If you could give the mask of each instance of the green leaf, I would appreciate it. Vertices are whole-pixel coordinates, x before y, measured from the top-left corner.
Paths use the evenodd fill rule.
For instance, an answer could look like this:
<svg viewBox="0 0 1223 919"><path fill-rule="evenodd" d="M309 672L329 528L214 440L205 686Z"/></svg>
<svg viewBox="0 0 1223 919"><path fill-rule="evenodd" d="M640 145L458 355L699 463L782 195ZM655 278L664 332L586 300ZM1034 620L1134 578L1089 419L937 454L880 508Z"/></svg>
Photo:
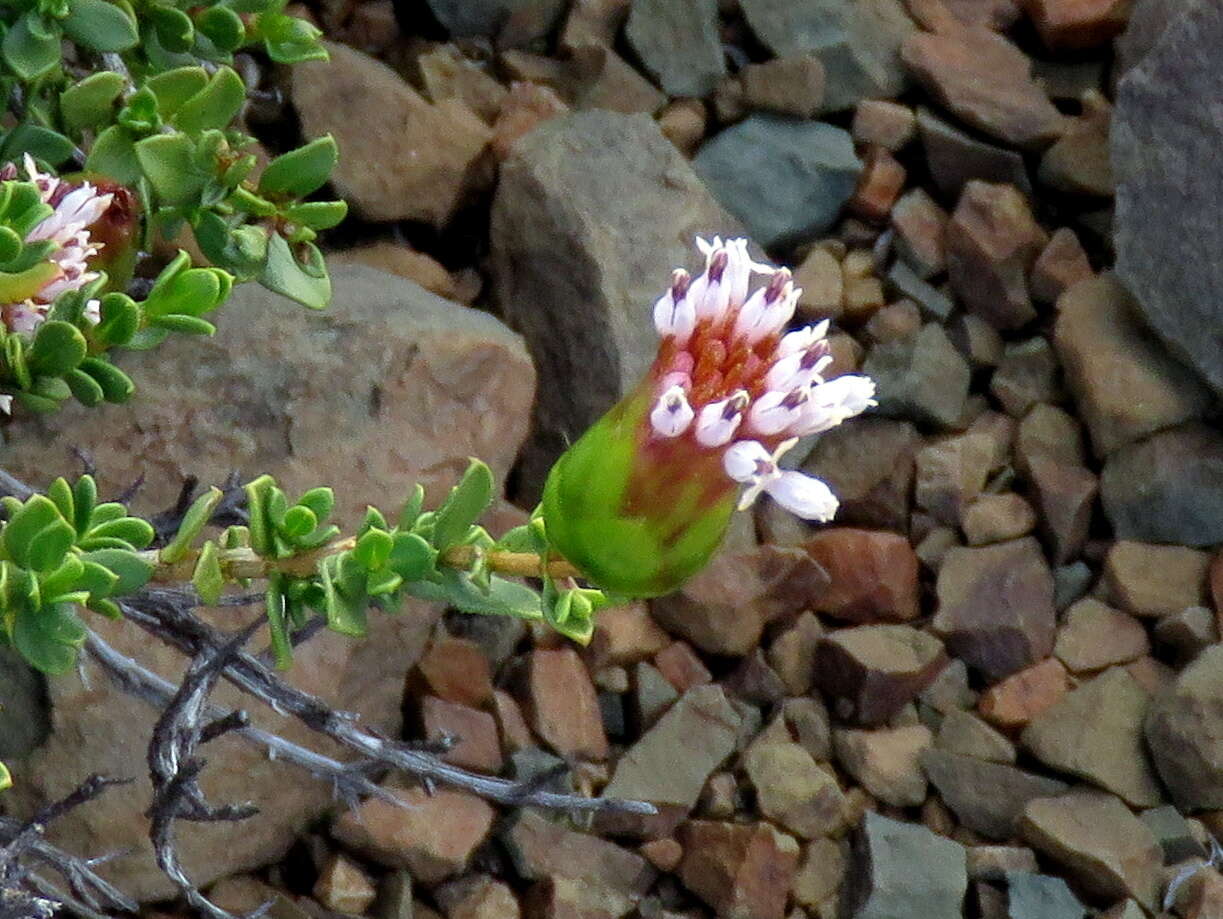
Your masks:
<svg viewBox="0 0 1223 919"><path fill-rule="evenodd" d="M317 517L310 509L299 504L287 509L279 529L286 538L295 543L299 540L308 536L315 531L318 525Z"/></svg>
<svg viewBox="0 0 1223 919"><path fill-rule="evenodd" d="M133 517L125 517L93 527L88 534L88 539L116 539L121 540L136 548L143 548L149 545L155 537L155 531L149 523L139 518Z"/></svg>
<svg viewBox="0 0 1223 919"><path fill-rule="evenodd" d="M43 572L54 570L62 564L66 555L74 540L75 533L71 525L61 518L54 521L32 536L27 548L27 567L34 571Z"/></svg>
<svg viewBox="0 0 1223 919"><path fill-rule="evenodd" d="M348 206L346 201L319 201L295 204L282 209L282 215L288 222L315 230L329 229L341 223L348 214Z"/></svg>
<svg viewBox="0 0 1223 919"><path fill-rule="evenodd" d="M211 539L203 544L192 575L192 583L203 602L207 605L214 605L219 601L225 582L219 559L219 550Z"/></svg>
<svg viewBox="0 0 1223 919"><path fill-rule="evenodd" d="M119 596L130 594L138 590L148 582L153 572L153 566L131 551L117 548L103 548L82 553L82 560L88 563L92 562L106 569L116 576L117 580L108 595Z"/></svg>
<svg viewBox="0 0 1223 919"><path fill-rule="evenodd" d="M367 580L366 591L371 596L383 596L393 593L402 585L403 579L396 573L388 569L371 572Z"/></svg>
<svg viewBox="0 0 1223 919"><path fill-rule="evenodd" d="M318 40L321 32L311 24L299 18L280 13L269 13L259 16L259 26L264 35L265 50L273 61L283 64L292 64L315 60L328 60L328 53Z"/></svg>
<svg viewBox="0 0 1223 919"><path fill-rule="evenodd" d="M216 333L216 326L208 321L197 317L177 314L172 314L151 319L152 324L159 328L183 334L190 334L210 336Z"/></svg>
<svg viewBox="0 0 1223 919"><path fill-rule="evenodd" d="M75 502L72 489L63 477L57 477L47 490L46 494L55 506L64 520L71 522L75 519Z"/></svg>
<svg viewBox="0 0 1223 919"><path fill-rule="evenodd" d="M171 119L172 123L182 131L193 134L211 129L222 130L227 128L239 112L246 99L246 88L242 80L232 68L222 66L212 77L206 86L180 106Z"/></svg>
<svg viewBox="0 0 1223 919"><path fill-rule="evenodd" d="M310 509L318 521L324 521L332 513L334 506L334 493L331 488L323 486L311 489L302 494L296 503L300 506Z"/></svg>
<svg viewBox="0 0 1223 919"><path fill-rule="evenodd" d="M412 491L400 509L397 525L400 530L408 530L414 527L421 513L425 496L424 487L418 483L413 486Z"/></svg>
<svg viewBox="0 0 1223 919"><path fill-rule="evenodd" d="M222 293L222 281L219 270L208 268L192 268L177 273L165 283L155 287L143 303L144 313L151 318L159 318L170 314L197 316L209 311L217 306Z"/></svg>
<svg viewBox="0 0 1223 919"><path fill-rule="evenodd" d="M91 336L95 342L106 347L121 346L129 343L141 326L141 307L128 295L118 292L111 292L102 297L100 303L100 322L91 330Z"/></svg>
<svg viewBox="0 0 1223 919"><path fill-rule="evenodd" d="M0 225L0 265L7 265L12 262L21 254L23 246L23 238L11 227Z"/></svg>
<svg viewBox="0 0 1223 919"><path fill-rule="evenodd" d="M471 527L490 505L493 498L493 479L490 468L479 460L473 458L459 483L453 489L436 513L432 542L440 552L461 541L466 537Z"/></svg>
<svg viewBox="0 0 1223 919"><path fill-rule="evenodd" d="M145 86L155 95L158 112L163 119L170 119L184 103L202 90L208 83L208 74L202 67L190 66L172 69L155 75L146 80Z"/></svg>
<svg viewBox="0 0 1223 919"><path fill-rule="evenodd" d="M74 398L82 404L88 407L94 407L105 401L105 395L100 384L90 375L78 369L73 369L63 376L70 389Z"/></svg>
<svg viewBox="0 0 1223 919"><path fill-rule="evenodd" d="M118 368L99 358L90 357L81 362L80 369L95 379L101 387L107 401L113 403L123 403L130 397L134 390L134 384L128 376Z"/></svg>
<svg viewBox="0 0 1223 919"><path fill-rule="evenodd" d="M89 475L83 475L77 481L73 489L74 506L75 512L73 523L79 535L86 532L92 518L97 502L97 488L95 480Z"/></svg>
<svg viewBox="0 0 1223 919"><path fill-rule="evenodd" d="M136 157L142 170L163 203L172 206L189 204L197 201L211 175L197 166L194 142L184 134L161 134L140 140L134 145Z"/></svg>
<svg viewBox="0 0 1223 919"><path fill-rule="evenodd" d="M92 598L87 605L89 609L112 620L119 620L123 618L123 613L121 608L114 602L108 599L102 598Z"/></svg>
<svg viewBox="0 0 1223 919"><path fill-rule="evenodd" d="M359 538L353 551L353 558L364 568L371 571L382 567L387 561L393 546L392 536L381 530L369 530Z"/></svg>
<svg viewBox="0 0 1223 919"><path fill-rule="evenodd" d="M9 132L0 146L0 158L7 162L19 162L26 153L52 166L59 166L70 158L75 151L75 146L71 140L60 133L45 127L26 123L18 125Z"/></svg>
<svg viewBox="0 0 1223 919"><path fill-rule="evenodd" d="M28 363L32 374L61 375L79 366L87 355L88 345L80 330L66 322L51 320L39 326L28 356Z"/></svg>
<svg viewBox="0 0 1223 919"><path fill-rule="evenodd" d="M213 513L223 497L223 491L212 486L208 491L198 497L184 515L176 535L159 551L159 558L163 563L172 564L184 558L212 518Z"/></svg>
<svg viewBox="0 0 1223 919"><path fill-rule="evenodd" d="M281 670L288 669L292 663L292 645L289 637L286 616L286 609L281 574L271 574L268 579L265 597L265 606L270 629L271 644L276 667Z"/></svg>
<svg viewBox="0 0 1223 919"><path fill-rule="evenodd" d="M20 508L14 512L3 528L2 539L7 556L23 568L30 568L30 545L37 534L54 523L63 519L54 503L46 496L36 494L27 500Z"/></svg>
<svg viewBox="0 0 1223 919"><path fill-rule="evenodd" d="M262 556L269 556L273 550L272 527L267 510L267 500L276 483L271 476L263 475L243 486L247 497L248 522L250 538L250 546L255 553Z"/></svg>
<svg viewBox="0 0 1223 919"><path fill-rule="evenodd" d="M82 560L82 573L77 582L76 586L89 592L92 600L100 599L111 595L116 589L120 582L119 576L109 569L96 561Z"/></svg>
<svg viewBox="0 0 1223 919"><path fill-rule="evenodd" d="M298 261L285 239L278 234L272 233L268 240L267 259L258 281L268 289L294 300L311 309L324 309L331 298L331 285L321 253L312 243L301 246L308 260L304 265Z"/></svg>
<svg viewBox="0 0 1223 919"><path fill-rule="evenodd" d="M70 604L58 603L47 607L35 609L26 608L19 611L12 629L13 642L21 656L36 669L50 675L59 675L69 672L76 663L77 650L84 642L87 634L84 627L74 613Z"/></svg>
<svg viewBox="0 0 1223 919"><path fill-rule="evenodd" d="M321 187L327 180L338 159L338 147L330 134L316 139L299 148L277 157L266 168L260 178L258 192L264 195L280 195L296 198L304 197Z"/></svg>
<svg viewBox="0 0 1223 919"><path fill-rule="evenodd" d="M354 637L363 637L367 630L367 620L363 597L355 601L342 593L338 581L338 571L341 556L333 556L320 565L320 572L324 594L324 612L330 629L338 633Z"/></svg>
<svg viewBox="0 0 1223 919"><path fill-rule="evenodd" d="M63 21L64 31L80 45L101 52L117 52L131 49L139 42L139 35L134 22L120 7L105 0L71 0L69 14Z"/></svg>
<svg viewBox="0 0 1223 919"><path fill-rule="evenodd" d="M85 565L77 555L65 553L60 564L53 569L48 570L40 577L40 588L43 596L54 599L73 592L85 572Z"/></svg>
<svg viewBox="0 0 1223 919"><path fill-rule="evenodd" d="M206 9L196 17L196 26L199 31L205 34L215 47L223 52L234 52L245 42L246 36L245 26L240 16L228 7L217 5Z"/></svg>
<svg viewBox="0 0 1223 919"><path fill-rule="evenodd" d="M157 32L157 38L162 47L172 52L184 52L190 49L195 39L195 26L190 16L180 10L167 6L151 5L146 15Z"/></svg>
<svg viewBox="0 0 1223 919"><path fill-rule="evenodd" d="M33 24L38 18L37 12L29 12L19 18L3 37L2 51L6 63L22 80L31 81L47 73L61 63L61 50L57 27L45 29Z"/></svg>
<svg viewBox="0 0 1223 919"><path fill-rule="evenodd" d="M398 574L406 581L415 581L420 580L433 571L436 563L437 552L425 540L415 533L400 532L394 534L392 547L386 562L387 566Z"/></svg>
<svg viewBox="0 0 1223 919"><path fill-rule="evenodd" d="M0 791L6 790L12 786L12 778L10 772L4 763L0 762Z"/></svg>
<svg viewBox="0 0 1223 919"><path fill-rule="evenodd" d="M421 599L446 603L463 612L486 615L502 615L529 620L543 619L541 602L537 593L524 585L495 576L490 577L487 591L476 587L465 574L451 569L440 569L433 579L405 583L404 588L410 594Z"/></svg>
<svg viewBox="0 0 1223 919"><path fill-rule="evenodd" d="M88 154L85 166L86 170L109 178L123 185L135 185L141 174L136 158L133 136L129 130L119 125L111 125L98 136Z"/></svg>
<svg viewBox="0 0 1223 919"><path fill-rule="evenodd" d="M99 71L88 76L65 90L60 97L60 113L66 126L72 130L96 127L110 121L114 113L114 105L126 87L127 82L122 75L111 71Z"/></svg>

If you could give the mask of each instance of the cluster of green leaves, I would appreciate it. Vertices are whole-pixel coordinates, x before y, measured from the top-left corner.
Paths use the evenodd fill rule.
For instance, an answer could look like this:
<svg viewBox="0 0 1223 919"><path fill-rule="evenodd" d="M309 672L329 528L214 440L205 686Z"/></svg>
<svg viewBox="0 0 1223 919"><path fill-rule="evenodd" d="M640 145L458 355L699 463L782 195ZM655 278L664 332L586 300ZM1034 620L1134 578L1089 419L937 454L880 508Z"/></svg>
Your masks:
<svg viewBox="0 0 1223 919"><path fill-rule="evenodd" d="M0 633L33 667L50 674L70 671L87 631L75 612L78 605L113 619L122 614L114 599L143 587L153 572L153 566L138 553L153 541L154 531L148 522L128 515L123 504L98 501L96 485L91 476L84 476L71 486L62 478L56 480L45 494L35 494L24 502L8 497L1 499L8 518L0 534Z"/></svg>

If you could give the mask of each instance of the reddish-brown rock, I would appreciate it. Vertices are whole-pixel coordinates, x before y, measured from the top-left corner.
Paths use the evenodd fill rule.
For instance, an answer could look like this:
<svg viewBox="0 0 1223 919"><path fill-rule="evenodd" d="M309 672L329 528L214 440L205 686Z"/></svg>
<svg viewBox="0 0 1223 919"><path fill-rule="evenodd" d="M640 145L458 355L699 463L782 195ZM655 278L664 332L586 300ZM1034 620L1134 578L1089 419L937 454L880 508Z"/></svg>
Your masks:
<svg viewBox="0 0 1223 919"><path fill-rule="evenodd" d="M920 277L929 278L942 273L946 269L945 234L948 215L921 186L908 190L896 201L891 210L890 221L895 233L895 243L898 252Z"/></svg>
<svg viewBox="0 0 1223 919"><path fill-rule="evenodd" d="M667 681L674 687L677 692L682 693L695 686L711 682L713 676L687 642L677 641L670 644L654 656L654 665Z"/></svg>
<svg viewBox="0 0 1223 919"><path fill-rule="evenodd" d="M510 154L515 142L541 122L565 113L569 108L560 97L549 87L530 82L512 82L509 93L503 102L493 128L493 135L490 146L497 160L505 160Z"/></svg>
<svg viewBox="0 0 1223 919"><path fill-rule="evenodd" d="M489 661L483 650L476 643L466 639L444 636L433 642L418 664L418 671L428 691L442 699L475 708L482 708L491 701L493 692Z"/></svg>
<svg viewBox="0 0 1223 919"><path fill-rule="evenodd" d="M563 756L576 756L599 760L607 758L608 746L596 693L585 665L576 652L569 648L556 650L536 650L529 655L526 666L524 709L531 727L550 746Z"/></svg>
<svg viewBox="0 0 1223 919"><path fill-rule="evenodd" d="M872 144L881 146L892 152L896 152L913 140L916 134L916 117L911 108L892 101L880 99L867 99L859 103L855 109L851 130L852 136L856 144Z"/></svg>
<svg viewBox="0 0 1223 919"><path fill-rule="evenodd" d="M1065 465L1038 454L1028 462L1028 476L1039 514L1042 535L1050 551L1052 563L1057 566L1067 563L1078 555L1088 535L1098 488L1098 478L1085 467Z"/></svg>
<svg viewBox="0 0 1223 919"><path fill-rule="evenodd" d="M1055 704L1069 691L1070 683L1065 667L1056 658L1050 658L1013 674L987 689L980 697L978 709L983 718L1000 727L1009 728L1020 727Z"/></svg>
<svg viewBox="0 0 1223 919"><path fill-rule="evenodd" d="M1052 142L1064 129L1064 119L1032 78L1030 59L1006 39L983 27L968 27L963 29L938 33L915 32L905 42L900 53L905 66L936 99L967 123L1008 144L1025 149L1040 149Z"/></svg>
<svg viewBox="0 0 1223 919"><path fill-rule="evenodd" d="M611 607L600 611L595 621L595 631L588 650L592 660L598 667L607 664L624 665L651 658L670 643L670 638L650 617L648 607L643 603L639 602Z"/></svg>
<svg viewBox="0 0 1223 919"><path fill-rule="evenodd" d="M841 719L867 726L883 724L931 684L948 662L941 642L932 635L904 625L866 625L836 631L824 637L817 646L815 672L817 685L830 700L834 714Z"/></svg>
<svg viewBox="0 0 1223 919"><path fill-rule="evenodd" d="M1029 282L1032 295L1037 302L1048 304L1055 303L1064 292L1075 284L1093 276L1093 271L1086 254L1075 232L1066 226L1054 232L1032 266Z"/></svg>
<svg viewBox="0 0 1223 919"><path fill-rule="evenodd" d="M861 623L883 620L902 621L915 618L919 613L918 561L906 537L895 533L842 527L832 527L820 531L806 543L805 549L828 573L831 580L826 589L813 600L813 609L840 619Z"/></svg>
<svg viewBox="0 0 1223 919"><path fill-rule="evenodd" d="M441 757L447 762L481 772L499 773L503 763L497 724L493 714L433 696L425 696L420 701L420 715L425 738L430 741L438 741L446 737L458 738L458 742Z"/></svg>
<svg viewBox="0 0 1223 919"><path fill-rule="evenodd" d="M737 824L698 820L685 824L681 829L679 839L685 850L678 872L684 885L708 904L724 919L783 919L788 893L797 867L799 848L797 841L764 823Z"/></svg>
<svg viewBox="0 0 1223 919"><path fill-rule="evenodd" d="M1023 5L1046 47L1052 50L1072 50L1094 48L1107 43L1123 31L1128 20L1131 4L1128 0L1023 0Z"/></svg>
<svg viewBox="0 0 1223 919"><path fill-rule="evenodd" d="M508 754L535 745L535 741L517 702L510 694L500 690L495 690L492 704L492 710L497 722L503 750Z"/></svg>
<svg viewBox="0 0 1223 919"><path fill-rule="evenodd" d="M863 158L863 169L859 176L857 187L849 200L848 207L855 213L869 220L876 221L885 221L905 184L907 173L904 167L883 147L871 146Z"/></svg>

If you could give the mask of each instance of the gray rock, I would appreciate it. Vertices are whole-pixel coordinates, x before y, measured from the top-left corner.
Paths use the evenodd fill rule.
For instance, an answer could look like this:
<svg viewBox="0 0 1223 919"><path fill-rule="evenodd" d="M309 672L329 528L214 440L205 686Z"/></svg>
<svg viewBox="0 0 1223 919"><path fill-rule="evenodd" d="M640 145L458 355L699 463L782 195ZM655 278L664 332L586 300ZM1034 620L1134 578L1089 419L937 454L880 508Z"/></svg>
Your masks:
<svg viewBox="0 0 1223 919"><path fill-rule="evenodd" d="M1021 736L1021 744L1042 763L1056 770L1080 777L1118 795L1133 806L1146 807L1162 803L1163 797L1144 748L1142 724L1150 702L1150 694L1123 667L1114 667L1074 689L1053 706L1037 715L1025 728Z"/></svg>
<svg viewBox="0 0 1223 919"><path fill-rule="evenodd" d="M491 216L493 294L505 314L525 336L542 378L532 443L522 462L522 486L527 500L537 499L548 470L561 452L644 375L656 352L656 336L648 312L668 284L672 268L697 262L693 235L740 235L742 227L714 201L684 159L649 116L590 111L552 119L520 140L502 167Z"/></svg>
<svg viewBox="0 0 1223 919"><path fill-rule="evenodd" d="M926 319L944 322L949 318L954 307L950 298L942 291L921 278L905 261L897 259L887 273L887 280L903 295L916 301Z"/></svg>
<svg viewBox="0 0 1223 919"><path fill-rule="evenodd" d="M719 34L717 0L632 0L624 35L644 66L668 95L701 97L711 93L727 71Z"/></svg>
<svg viewBox="0 0 1223 919"><path fill-rule="evenodd" d="M970 369L965 359L955 348L940 325L929 322L914 337L875 344L868 353L861 372L876 380L878 412L884 415L904 418L941 429L955 429L961 425L970 382Z"/></svg>
<svg viewBox="0 0 1223 919"><path fill-rule="evenodd" d="M0 645L0 761L11 761L26 755L44 742L51 730L49 705L45 677L26 664L13 648Z"/></svg>
<svg viewBox="0 0 1223 919"><path fill-rule="evenodd" d="M1216 645L1205 651L1177 676L1175 683L1154 699L1147 716L1144 731L1156 769L1178 807L1184 812L1223 807L1223 645Z"/></svg>
<svg viewBox="0 0 1223 919"><path fill-rule="evenodd" d="M1069 788L1064 782L1030 773L1010 765L989 762L935 748L922 753L922 767L943 801L966 827L990 839L1007 840L1014 836L1018 822L1027 803L1034 799L1061 794Z"/></svg>
<svg viewBox="0 0 1223 919"><path fill-rule="evenodd" d="M1192 423L1158 433L1148 439L1120 449L1110 456L1104 466L1100 482L1101 495L1105 512L1117 538L1150 542L1203 547L1223 542L1223 432L1203 424Z"/></svg>
<svg viewBox="0 0 1223 919"><path fill-rule="evenodd" d="M774 246L814 237L830 228L854 190L861 167L849 132L825 123L796 120L759 112L722 132L702 146L693 161L693 168L725 208L744 222L752 236L763 246Z"/></svg>
<svg viewBox="0 0 1223 919"><path fill-rule="evenodd" d="M442 498L474 454L488 461L499 478L507 471L528 428L534 371L520 339L492 316L436 297L410 281L353 265L334 272L334 303L326 312L307 312L256 285L239 286L220 314L220 331L213 338L172 338L154 352L126 352L122 365L139 387L133 403L100 410L68 407L51 417L17 420L8 428L5 467L38 487L74 462L65 444L88 443L98 464L101 493L116 494L141 470L148 474L136 504L143 513L171 504L185 475L196 474L206 483L222 482L231 470L274 473L290 495L323 483L337 486L337 517L354 526L369 503L393 512L415 481L425 484L431 502ZM145 754L156 711L110 686L104 674L87 663L88 688L72 675L49 682L53 735L21 767L22 780L4 801L22 814L66 794L91 772L147 778L111 792L54 822L49 835L70 852L86 854L122 852L102 869L119 886L140 899L166 899L178 890L154 863L144 815L150 797ZM262 816L240 826L202 823L178 837L186 870L199 884L276 860L291 844L304 824L332 807L332 789L267 758L262 751L233 736L210 743L203 780L214 801L254 800ZM370 637L360 642L327 631L299 649L290 678L295 685L342 709L361 712L363 722L393 735L399 729L404 678L419 656L439 609L411 600L399 616L370 615ZM183 658L130 624L92 618L90 624L114 646L171 679L182 675ZM291 718L256 709L250 709L256 725L310 746L318 737ZM249 610L225 609L208 613L213 625L231 629L250 620ZM250 698L222 685L213 697L220 706L247 707Z"/></svg>
<svg viewBox="0 0 1223 919"><path fill-rule="evenodd" d="M972 713L960 710L952 710L945 714L935 739L935 746L950 753L969 756L988 761L1008 764L1016 762L1016 751L1014 744L994 728Z"/></svg>
<svg viewBox="0 0 1223 919"><path fill-rule="evenodd" d="M1175 16L1189 7L1183 0L1135 0L1125 32L1114 41L1115 56L1113 77L1115 82L1142 60L1155 45Z"/></svg>
<svg viewBox="0 0 1223 919"><path fill-rule="evenodd" d="M967 887L966 851L960 844L935 834L924 826L897 821L868 811L860 829L855 835L851 865L845 880L843 903L846 907L844 914L859 919L896 919L909 916L925 919L962 919L961 907Z"/></svg>
<svg viewBox="0 0 1223 919"><path fill-rule="evenodd" d="M899 60L899 47L916 27L897 0L808 0L799 4L789 0L743 0L741 7L750 27L763 44L780 57L809 50L818 54L825 68L827 76L824 111L838 111L852 107L862 99L892 98L901 94L909 83Z"/></svg>
<svg viewBox="0 0 1223 919"><path fill-rule="evenodd" d="M566 5L565 0L427 0L429 7L439 22L455 37L481 36L495 38L511 20L516 27L515 36L522 38L537 38L547 34L559 18ZM527 23L534 27L521 32Z"/></svg>
<svg viewBox="0 0 1223 919"><path fill-rule="evenodd" d="M1008 919L1084 919L1087 910L1061 878L1026 872L1006 872Z"/></svg>
<svg viewBox="0 0 1223 919"><path fill-rule="evenodd" d="M1192 858L1207 858L1207 850L1195 835L1187 820L1173 805L1165 805L1144 811L1138 816L1157 839L1163 853L1165 865L1175 865Z"/></svg>
<svg viewBox="0 0 1223 919"><path fill-rule="evenodd" d="M1223 277L1215 256L1223 247L1223 227L1217 217L1223 207L1223 160L1217 154L1223 131L1206 116L1218 102L1209 84L1223 68L1223 6L1213 0L1196 0L1168 25L1158 42L1120 82L1113 119L1112 154L1117 184L1115 225L1118 274L1135 295L1151 327L1219 393L1223 391Z"/></svg>
<svg viewBox="0 0 1223 919"><path fill-rule="evenodd" d="M961 189L969 180L977 179L993 183L1013 185L1026 194L1031 194L1031 185L1023 159L1019 153L978 139L938 117L929 110L919 107L917 111L917 126L929 169L941 192L949 199L958 198Z"/></svg>

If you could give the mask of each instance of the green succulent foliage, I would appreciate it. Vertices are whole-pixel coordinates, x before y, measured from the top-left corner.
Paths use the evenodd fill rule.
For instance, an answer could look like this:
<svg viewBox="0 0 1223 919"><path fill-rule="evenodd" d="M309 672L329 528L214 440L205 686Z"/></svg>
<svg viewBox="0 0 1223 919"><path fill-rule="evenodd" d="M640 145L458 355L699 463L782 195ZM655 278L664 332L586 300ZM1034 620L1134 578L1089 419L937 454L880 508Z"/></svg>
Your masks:
<svg viewBox="0 0 1223 919"><path fill-rule="evenodd" d="M95 481L86 475L72 485L60 477L44 494L36 494L23 502L9 496L0 500L7 519L0 530L0 632L32 666L51 675L70 671L87 633L75 610L81 606L115 619L121 612L114 599L142 588L152 574L152 565L138 553L153 540L154 530L146 521L128 515L123 504L98 501Z"/></svg>
<svg viewBox="0 0 1223 919"><path fill-rule="evenodd" d="M3 762L0 762L0 791L3 791L11 787L12 782L11 774Z"/></svg>

